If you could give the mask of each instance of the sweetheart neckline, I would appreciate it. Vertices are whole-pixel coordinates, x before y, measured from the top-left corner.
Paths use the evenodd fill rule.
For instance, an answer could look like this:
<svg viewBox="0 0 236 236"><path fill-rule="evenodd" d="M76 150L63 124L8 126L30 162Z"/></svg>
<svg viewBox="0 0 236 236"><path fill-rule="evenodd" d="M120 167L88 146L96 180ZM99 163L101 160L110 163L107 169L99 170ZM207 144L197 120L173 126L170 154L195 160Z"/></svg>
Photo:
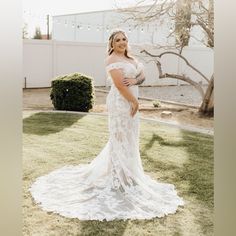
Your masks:
<svg viewBox="0 0 236 236"><path fill-rule="evenodd" d="M133 63L126 61L117 61L119 62L114 62L107 65L105 66L107 67L113 64L120 63L124 63L133 65L136 70L138 68L138 64L136 65L133 64Z"/></svg>

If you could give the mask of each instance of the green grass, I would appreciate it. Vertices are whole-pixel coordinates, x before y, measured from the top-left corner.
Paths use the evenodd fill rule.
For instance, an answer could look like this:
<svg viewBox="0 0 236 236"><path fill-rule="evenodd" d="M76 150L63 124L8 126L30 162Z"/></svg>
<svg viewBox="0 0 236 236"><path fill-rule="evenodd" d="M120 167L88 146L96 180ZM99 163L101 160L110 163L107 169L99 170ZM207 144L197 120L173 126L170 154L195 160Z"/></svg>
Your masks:
<svg viewBox="0 0 236 236"><path fill-rule="evenodd" d="M77 219L68 219L57 214L45 212L34 203L28 189L37 177L68 164L77 165L81 163L88 163L102 150L108 139L107 116L84 115L63 113L40 113L24 112L23 131L23 213L24 224L23 229L23 235L57 236L80 235L110 235L114 236L127 235L158 235L162 236L177 235L195 236L204 235L213 235L213 137L196 133L184 131L176 128L166 126L153 122L141 121L140 136L140 151L144 170L155 179L160 181L174 184L180 196L184 198L186 205L178 209L177 213L159 219L145 220L117 220L109 222L89 221L81 221Z"/></svg>

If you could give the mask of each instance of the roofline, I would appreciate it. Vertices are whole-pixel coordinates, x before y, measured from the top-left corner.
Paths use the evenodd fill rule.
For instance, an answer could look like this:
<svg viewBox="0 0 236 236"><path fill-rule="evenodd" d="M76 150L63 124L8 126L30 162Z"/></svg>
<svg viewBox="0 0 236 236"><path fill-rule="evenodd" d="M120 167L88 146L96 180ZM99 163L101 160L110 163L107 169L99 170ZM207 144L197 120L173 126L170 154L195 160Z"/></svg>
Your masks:
<svg viewBox="0 0 236 236"><path fill-rule="evenodd" d="M68 14L58 15L54 15L51 17L56 17L67 16L80 15L92 13L92 14L94 13L107 12L118 11L122 9L125 9L123 10L132 8L134 7L124 7L126 8L122 8L116 9L118 8L110 9L102 10L92 11L86 12L74 13ZM153 5L151 4L147 4L149 5L141 6L137 6L137 8L147 7Z"/></svg>
<svg viewBox="0 0 236 236"><path fill-rule="evenodd" d="M80 15L85 14L92 13L105 12L114 11L117 9L109 9L107 10L103 10L93 11L85 12L73 13L69 14L55 15L51 16L53 17L68 16L76 15Z"/></svg>

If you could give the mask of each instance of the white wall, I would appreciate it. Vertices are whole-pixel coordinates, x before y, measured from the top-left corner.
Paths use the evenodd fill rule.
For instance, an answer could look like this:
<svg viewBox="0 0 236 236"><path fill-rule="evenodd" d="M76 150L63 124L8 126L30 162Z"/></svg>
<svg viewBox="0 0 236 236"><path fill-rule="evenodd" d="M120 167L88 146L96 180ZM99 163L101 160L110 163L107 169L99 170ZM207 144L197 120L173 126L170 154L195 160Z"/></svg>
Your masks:
<svg viewBox="0 0 236 236"><path fill-rule="evenodd" d="M23 86L24 88L25 79L26 77L26 87L30 88L35 87L49 87L51 78L54 76L53 60L54 56L52 43L48 41L44 40L28 40L23 42Z"/></svg>
<svg viewBox="0 0 236 236"><path fill-rule="evenodd" d="M105 48L106 46L103 44L94 43L90 44L86 43L80 43L68 42L49 40L24 40L23 47L23 78L22 82L24 88L25 84L25 76L26 78L26 87L30 88L39 87L51 87L51 80L57 76L71 73L78 72L85 74L94 78L95 86L104 86L106 82L106 76L104 68Z"/></svg>
<svg viewBox="0 0 236 236"><path fill-rule="evenodd" d="M107 85L104 61L106 54L106 49L107 45L103 43L84 43L49 40L24 40L23 45L23 72L22 85L24 88L24 78L26 76L27 88L44 87L51 87L51 80L57 76L77 72L85 74L94 78L94 84L97 86L103 86ZM213 52L210 48L186 48L183 53L188 59L190 63L191 63L210 78L210 77L213 72ZM158 79L158 71L155 64L152 62L148 62L149 58L139 53L141 48L136 45L130 46L133 53L140 61L144 63L146 78L144 85L176 85L181 83L176 80L168 78L164 79ZM196 73L186 67L184 63L174 56L165 56L162 61L163 65L163 72L174 73L185 73L196 81L206 83ZM154 49L150 50L156 54L161 52Z"/></svg>

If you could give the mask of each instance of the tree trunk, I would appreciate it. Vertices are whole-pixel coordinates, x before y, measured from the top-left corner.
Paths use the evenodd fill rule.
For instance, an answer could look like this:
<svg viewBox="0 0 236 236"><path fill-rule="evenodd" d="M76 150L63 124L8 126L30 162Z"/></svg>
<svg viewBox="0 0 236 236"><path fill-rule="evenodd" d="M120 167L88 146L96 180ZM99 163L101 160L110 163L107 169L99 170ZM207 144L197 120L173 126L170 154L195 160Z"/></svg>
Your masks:
<svg viewBox="0 0 236 236"><path fill-rule="evenodd" d="M176 44L181 47L181 52L183 47L188 45L190 37L190 33L189 33L191 26L191 1L187 0L178 0L176 6L176 11L175 26Z"/></svg>
<svg viewBox="0 0 236 236"><path fill-rule="evenodd" d="M199 109L199 113L203 115L207 115L212 117L214 114L214 76L212 76L212 77L209 84L207 89L203 100L201 105Z"/></svg>

